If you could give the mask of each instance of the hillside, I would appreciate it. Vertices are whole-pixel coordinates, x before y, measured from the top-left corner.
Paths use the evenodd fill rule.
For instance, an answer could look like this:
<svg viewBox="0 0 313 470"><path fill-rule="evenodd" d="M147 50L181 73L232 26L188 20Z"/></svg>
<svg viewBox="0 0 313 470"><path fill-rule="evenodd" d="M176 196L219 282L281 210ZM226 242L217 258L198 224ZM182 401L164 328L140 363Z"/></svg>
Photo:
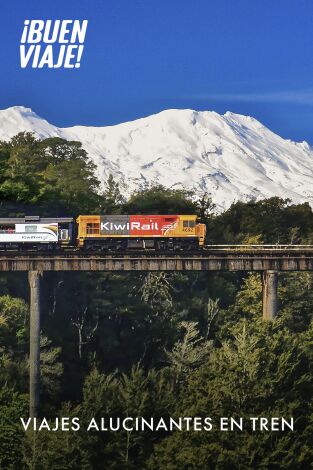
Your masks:
<svg viewBox="0 0 313 470"><path fill-rule="evenodd" d="M58 128L35 114L31 109L18 106L0 111L0 139L5 140L22 131L32 131L40 138L58 136L70 140L80 140L97 167L98 177L104 185L110 173L120 182L132 190L146 183L159 183L167 187L192 189L197 193L209 192L219 211L228 208L233 201L267 198L273 196L288 198L297 203L307 201L313 206L313 150L306 142L296 143L282 138L267 128L254 118L228 112L223 115L210 111L200 112L189 110L167 110L155 115L113 126L101 127L77 126L65 128Z"/></svg>

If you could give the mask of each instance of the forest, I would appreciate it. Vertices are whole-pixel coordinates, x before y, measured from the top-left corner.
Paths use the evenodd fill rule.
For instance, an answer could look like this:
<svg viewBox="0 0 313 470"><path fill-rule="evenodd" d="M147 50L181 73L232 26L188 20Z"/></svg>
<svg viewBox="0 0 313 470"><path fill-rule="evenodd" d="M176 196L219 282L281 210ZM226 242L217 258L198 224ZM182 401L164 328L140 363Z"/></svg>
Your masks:
<svg viewBox="0 0 313 470"><path fill-rule="evenodd" d="M86 424L91 418L112 417L177 418L182 416L247 418L254 416L294 418L295 429L275 432L244 431L225 432L149 431L87 432L83 425L79 431L24 432L19 418L28 416L29 293L26 273L0 274L0 470L73 470L123 469L212 470L292 469L305 470L313 467L313 272L279 274L279 315L274 322L262 322L262 291L261 274L236 272L159 273L49 273L43 276L41 351L41 415L54 422L56 416L77 417ZM0 142L0 217L29 215L54 216L88 214L196 214L207 227L207 244L228 243L272 243L313 244L313 213L308 203L296 204L276 197L259 201L235 202L225 213L215 214L213 201L205 194L197 198L190 192L153 185L141 187L130 195L110 176L103 190L96 175L96 170L80 143L54 138L39 140L29 133L20 133L8 142Z"/></svg>

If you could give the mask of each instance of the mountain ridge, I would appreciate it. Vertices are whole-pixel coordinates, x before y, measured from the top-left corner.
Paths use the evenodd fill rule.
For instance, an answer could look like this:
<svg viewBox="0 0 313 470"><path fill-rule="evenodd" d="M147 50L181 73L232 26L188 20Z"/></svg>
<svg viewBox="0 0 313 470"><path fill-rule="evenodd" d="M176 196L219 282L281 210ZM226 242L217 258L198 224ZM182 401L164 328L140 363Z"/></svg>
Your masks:
<svg viewBox="0 0 313 470"><path fill-rule="evenodd" d="M205 191L211 195L218 211L226 210L233 202L240 200L245 201L275 196L290 198L294 203L309 202L313 207L313 150L307 142L295 142L284 139L270 130L255 118L230 112L221 115L213 111L204 111L168 109L147 117L111 126L96 127L79 125L63 128L55 126L39 116L29 108L17 106L0 111L0 140L7 140L21 131L32 131L39 139L56 136L70 140L79 140L97 167L97 175L103 185L110 174L126 188L131 191L147 183L158 183L166 187L190 189L199 195Z"/></svg>

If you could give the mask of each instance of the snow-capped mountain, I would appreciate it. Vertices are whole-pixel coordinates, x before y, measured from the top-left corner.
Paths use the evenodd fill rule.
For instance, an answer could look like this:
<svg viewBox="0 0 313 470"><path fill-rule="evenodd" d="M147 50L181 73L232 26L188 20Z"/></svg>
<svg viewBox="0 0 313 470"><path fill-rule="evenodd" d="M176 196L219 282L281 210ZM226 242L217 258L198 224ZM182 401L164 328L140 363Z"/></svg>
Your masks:
<svg viewBox="0 0 313 470"><path fill-rule="evenodd" d="M65 128L58 128L38 116L30 109L22 107L13 107L0 111L0 139L6 140L21 131L32 131L40 138L51 136L58 136L70 140L79 140L97 166L98 176L104 185L109 174L132 190L146 182L158 183L167 187L192 189L198 194L205 192L210 193L219 211L230 206L232 202L239 200L259 199L273 196L288 197L295 203L307 201L313 206L313 149L306 142L296 143L282 138L271 131L254 118L228 112L223 115L210 111L200 112L189 110L167 110L155 115L113 126L101 127L77 126Z"/></svg>

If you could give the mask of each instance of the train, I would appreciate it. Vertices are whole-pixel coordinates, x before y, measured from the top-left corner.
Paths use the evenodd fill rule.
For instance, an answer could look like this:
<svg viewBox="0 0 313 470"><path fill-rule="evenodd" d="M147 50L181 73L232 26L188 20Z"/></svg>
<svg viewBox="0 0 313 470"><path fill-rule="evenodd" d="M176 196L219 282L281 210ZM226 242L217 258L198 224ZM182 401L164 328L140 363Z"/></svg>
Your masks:
<svg viewBox="0 0 313 470"><path fill-rule="evenodd" d="M206 225L198 222L197 215L107 215L79 215L76 219L72 217L54 217L26 216L19 218L0 218L0 250L31 250L44 251L70 248L79 250L96 251L124 251L137 249L142 250L191 250L200 249L204 246L206 233Z"/></svg>

